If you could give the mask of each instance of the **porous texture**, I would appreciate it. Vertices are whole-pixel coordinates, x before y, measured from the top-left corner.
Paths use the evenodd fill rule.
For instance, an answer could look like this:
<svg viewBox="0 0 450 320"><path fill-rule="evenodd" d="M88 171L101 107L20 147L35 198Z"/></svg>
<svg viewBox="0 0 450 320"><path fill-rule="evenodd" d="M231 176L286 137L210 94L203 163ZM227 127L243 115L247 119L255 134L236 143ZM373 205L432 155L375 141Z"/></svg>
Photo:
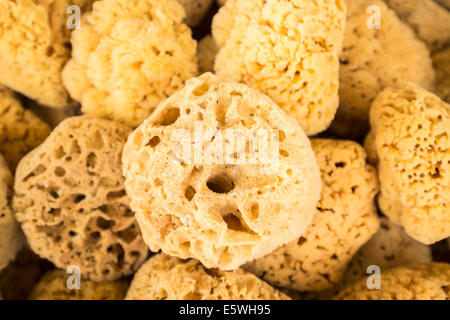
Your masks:
<svg viewBox="0 0 450 320"><path fill-rule="evenodd" d="M83 112L99 117L117 120L132 126L137 126L148 117L159 103L184 85L184 81L197 74L196 42L192 39L190 29L183 23L184 11L181 5L175 0L104 0L95 2L93 9L90 13L83 15L82 22L83 27L73 32L71 41L73 48L72 57L63 70L63 81L72 97L81 102Z"/></svg>
<svg viewBox="0 0 450 320"><path fill-rule="evenodd" d="M198 259L208 268L235 269L244 263L263 256L302 235L311 223L316 204L320 197L320 173L308 138L295 120L287 116L270 98L242 84L220 81L214 74L206 73L200 77L191 79L183 89L158 106L153 115L131 134L124 148L123 160L127 191L145 240L152 251L156 252L161 248L165 253L185 259L191 257ZM229 132L243 132L245 146L234 143L234 138L227 139ZM249 137L260 130L268 135L261 134L258 143L250 142ZM196 139L195 148L189 157L190 144L186 137ZM199 129L203 132L201 142L199 137ZM254 155L258 156L259 161L252 161Z"/></svg>
<svg viewBox="0 0 450 320"><path fill-rule="evenodd" d="M436 72L436 93L440 98L450 104L450 47L449 47L441 51L437 52L432 56L434 65Z"/></svg>
<svg viewBox="0 0 450 320"><path fill-rule="evenodd" d="M9 168L14 171L19 160L27 153L42 142L50 134L50 127L33 113L23 108L20 102L17 100L12 91L0 85L0 153L4 155Z"/></svg>
<svg viewBox="0 0 450 320"><path fill-rule="evenodd" d="M432 262L431 247L425 245L415 240L408 236L401 226L395 224L388 219L384 217L380 219L380 230L365 244L361 248L353 258L348 267L340 284L351 284L367 276L367 270L369 266L374 265L380 267L382 274L387 270L392 268L414 264L424 264Z"/></svg>
<svg viewBox="0 0 450 320"><path fill-rule="evenodd" d="M280 107L297 120L309 136L324 131L334 118L338 104L339 68L338 55L341 49L345 22L345 3L341 1L322 0L318 1L286 0L250 0L246 1L228 0L213 19L213 35L219 49L215 64L216 74L225 79L244 83L271 97Z"/></svg>
<svg viewBox="0 0 450 320"><path fill-rule="evenodd" d="M207 72L214 72L214 64L218 49L214 39L211 35L207 35L199 41L197 54L198 59L199 75Z"/></svg>
<svg viewBox="0 0 450 320"><path fill-rule="evenodd" d="M4 269L15 257L17 253L21 248L23 244L23 235L16 220L14 218L13 213L9 205L9 200L11 196L12 178L11 174L4 159L0 153L0 270Z"/></svg>
<svg viewBox="0 0 450 320"><path fill-rule="evenodd" d="M409 81L414 82L431 91L434 89L435 76L429 52L424 43L416 38L412 29L400 20L396 14L381 1L365 0L353 0L348 2L348 9L343 48L340 58L340 104L335 120L331 126L331 131L342 137L357 139L363 138L369 129L369 112L370 106L381 90L387 87L402 87ZM380 10L380 29L368 29L367 22L374 22L369 18L374 15L366 11L371 6L377 6Z"/></svg>
<svg viewBox="0 0 450 320"><path fill-rule="evenodd" d="M188 260L183 260L163 254L158 254L150 259L141 267L135 275L126 296L126 300L290 300L287 296L273 288L255 276L240 269L232 271L222 271L215 269L207 269L197 261L192 259Z"/></svg>
<svg viewBox="0 0 450 320"><path fill-rule="evenodd" d="M450 297L450 265L443 263L430 263L432 264L415 265L387 270L381 273L381 289L369 289L367 285L367 279L364 279L342 290L335 298L337 300L448 300Z"/></svg>
<svg viewBox="0 0 450 320"><path fill-rule="evenodd" d="M65 12L70 4L78 4L84 12L90 1L82 0L75 1L65 0L5 0L0 2L0 56L0 83L5 85L45 105L53 107L64 107L71 103L61 79L61 72L70 55L70 45L69 41L70 31L66 25L69 15Z"/></svg>
<svg viewBox="0 0 450 320"><path fill-rule="evenodd" d="M425 244L431 244L450 236L450 137L448 133L450 126L450 106L431 93L412 83L401 89L386 88L372 104L370 115L372 131L374 137L378 160L378 170L381 186L381 191L378 201L381 210L396 223L401 224L410 236Z"/></svg>
<svg viewBox="0 0 450 320"><path fill-rule="evenodd" d="M377 230L379 225L375 207L374 198L379 189L375 169L366 164L366 155L363 148L355 142L323 139L312 139L312 146L321 170L322 182L322 192L312 224L304 235L295 241L278 249L272 253L245 266L246 270L256 274L273 285L301 291L319 291L327 289L335 285L339 281L352 257L362 245L368 241Z"/></svg>
<svg viewBox="0 0 450 320"><path fill-rule="evenodd" d="M384 0L399 16L402 20L411 25L417 34L417 36L427 44L431 51L436 51L450 44L450 12L443 6L433 0Z"/></svg>
<svg viewBox="0 0 450 320"><path fill-rule="evenodd" d="M123 144L131 130L126 126L107 120L83 116L66 119L52 131L51 135L39 146L22 159L17 168L15 180L13 206L17 218L33 251L52 262L58 267L64 269L72 264L80 267L82 277L95 281L114 280L134 272L145 259L147 254L147 248L142 238L123 185L124 179L121 170L121 159Z"/></svg>
<svg viewBox="0 0 450 320"><path fill-rule="evenodd" d="M29 297L30 300L123 300L129 287L128 281L124 280L120 280L104 282L95 282L87 280L80 281L80 289L68 289L67 282L71 274L66 273L64 270L55 269L50 271L46 272L34 288Z"/></svg>
<svg viewBox="0 0 450 320"><path fill-rule="evenodd" d="M186 14L185 21L187 25L192 26L197 26L201 21L208 11L213 1L214 0L177 0L182 5L184 9Z"/></svg>

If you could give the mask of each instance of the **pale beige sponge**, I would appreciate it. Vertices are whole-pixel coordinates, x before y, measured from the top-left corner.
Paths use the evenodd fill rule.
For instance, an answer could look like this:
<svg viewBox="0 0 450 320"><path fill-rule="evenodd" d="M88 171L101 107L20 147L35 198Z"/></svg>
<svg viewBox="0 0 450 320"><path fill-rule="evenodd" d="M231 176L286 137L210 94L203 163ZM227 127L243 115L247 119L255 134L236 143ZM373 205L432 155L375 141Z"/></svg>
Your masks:
<svg viewBox="0 0 450 320"><path fill-rule="evenodd" d="M396 223L402 225L410 236L425 244L431 244L446 238L450 236L450 137L448 133L450 126L450 105L442 101L435 95L411 83L402 89L386 88L377 98L372 105L370 112L371 130L378 160L378 171L381 187L381 191L378 202L383 213Z"/></svg>
<svg viewBox="0 0 450 320"><path fill-rule="evenodd" d="M24 238L22 233L10 207L9 202L12 193L11 190L13 178L4 159L0 153L0 270L4 269L15 257L17 253L21 248L24 242Z"/></svg>
<svg viewBox="0 0 450 320"><path fill-rule="evenodd" d="M287 296L273 288L269 285L255 276L240 269L232 271L223 271L215 269L207 269L195 259L183 260L163 254L158 254L149 259L138 271L135 275L126 296L126 300L290 300Z"/></svg>
<svg viewBox="0 0 450 320"><path fill-rule="evenodd" d="M313 222L304 235L270 254L248 264L244 268L276 286L302 291L321 291L330 288L339 282L346 269L347 265L360 247L370 239L377 230L379 226L374 198L378 190L378 183L375 169L371 166L366 164L366 155L363 148L358 144L351 141L320 139L313 139L311 143L321 170L322 182L322 190L321 199L317 205L316 212Z"/></svg>
<svg viewBox="0 0 450 320"><path fill-rule="evenodd" d="M379 267L382 273L389 269L402 266L414 264L424 264L432 262L432 256L431 247L423 244L415 240L406 234L402 227L383 217L380 220L380 229L367 243L363 245L353 258L349 265L341 282L340 285L353 283L367 276L367 271L370 266L375 266Z"/></svg>
<svg viewBox="0 0 450 320"><path fill-rule="evenodd" d="M63 81L72 97L81 102L83 112L94 116L116 120L135 127L148 117L160 102L185 85L185 80L197 75L196 41L192 39L189 27L182 23L184 16L183 7L175 0L104 0L95 2L91 12L83 15L81 28L73 32L71 41L73 48L72 57L63 70Z"/></svg>
<svg viewBox="0 0 450 320"><path fill-rule="evenodd" d="M50 127L32 112L24 108L12 91L0 85L0 153L4 155L6 161L10 169L14 171L19 161L23 156L42 142L50 134Z"/></svg>
<svg viewBox="0 0 450 320"><path fill-rule="evenodd" d="M217 46L214 39L211 35L207 35L199 41L198 45L197 54L198 59L199 75L207 72L214 72L214 66L215 60L218 50Z"/></svg>
<svg viewBox="0 0 450 320"><path fill-rule="evenodd" d="M394 11L389 9L383 1L373 0L353 0L348 2L348 8L343 50L340 56L340 104L335 120L331 126L331 131L339 136L354 139L363 138L369 129L369 110L372 102L385 87L401 87L410 81L418 84L428 90L433 91L434 87L435 76L429 51L424 43L417 39L411 27L401 21ZM377 11L368 12L368 8L378 8L380 16L380 26L377 30L375 15ZM368 28L369 23L372 28Z"/></svg>
<svg viewBox="0 0 450 320"><path fill-rule="evenodd" d="M311 223L320 194L321 185L320 172L310 142L301 127L268 97L242 84L223 81L211 73L206 73L199 77L189 80L184 88L159 105L153 114L137 129L129 137L123 151L123 169L126 180L125 185L145 240L152 251L156 252L161 249L164 253L182 258L195 258L208 268L235 269L245 263L268 254L280 246L295 240L304 233Z"/></svg>
<svg viewBox="0 0 450 320"><path fill-rule="evenodd" d="M339 66L338 55L341 49L344 31L346 6L344 1L318 0L320 1L286 0L250 0L246 1L228 0L214 18L212 27L213 35L219 50L215 63L215 70L218 76L224 79L243 83L271 97L281 108L298 121L308 135L313 135L326 130L333 119L338 108Z"/></svg>
<svg viewBox="0 0 450 320"><path fill-rule="evenodd" d="M432 56L433 61L436 72L436 88L435 92L440 98L450 104L450 45L449 47L441 51L434 53Z"/></svg>
<svg viewBox="0 0 450 320"><path fill-rule="evenodd" d="M83 278L95 281L103 281L114 280L133 273L145 259L148 251L140 233L139 227L129 206L129 199L125 191L121 158L123 146L128 135L131 131L127 126L107 120L82 116L69 118L60 123L43 143L23 158L17 168L15 179L13 205L15 215L21 226L33 251L52 262L59 268L64 269L72 265L79 266Z"/></svg>
<svg viewBox="0 0 450 320"><path fill-rule="evenodd" d="M345 288L335 296L335 300L448 300L450 297L450 293L448 289L450 285L450 264L442 263L431 263L429 264L422 264L406 266L387 270L381 273L380 284L380 289L369 289L368 282L372 284L376 281L366 278Z"/></svg>
<svg viewBox="0 0 450 320"><path fill-rule="evenodd" d="M70 5L74 4L80 7L80 12L84 12L92 1L80 0L76 1L64 0L1 0L0 5L0 58L0 83L30 98L35 100L44 105L58 108L73 104L62 82L61 72L70 55L70 29L66 26L69 16L66 12Z"/></svg>
<svg viewBox="0 0 450 320"><path fill-rule="evenodd" d="M177 0L183 7L185 11L186 15L185 21L188 26L194 27L198 25L202 20L207 13L213 1L214 0Z"/></svg>
<svg viewBox="0 0 450 320"><path fill-rule="evenodd" d="M72 279L74 274L67 273L63 270L56 269L47 271L33 289L29 297L30 300L123 300L129 287L129 282L125 280L121 280L100 282L95 282L87 280L82 280L79 282L80 288L76 288L76 280Z"/></svg>
<svg viewBox="0 0 450 320"><path fill-rule="evenodd" d="M445 7L445 3L440 4L433 0L384 0L399 16L401 19L413 27L418 37L427 44L431 51L439 50L450 44L450 11ZM447 1L447 7L450 3L446 0L439 0L443 2Z"/></svg>

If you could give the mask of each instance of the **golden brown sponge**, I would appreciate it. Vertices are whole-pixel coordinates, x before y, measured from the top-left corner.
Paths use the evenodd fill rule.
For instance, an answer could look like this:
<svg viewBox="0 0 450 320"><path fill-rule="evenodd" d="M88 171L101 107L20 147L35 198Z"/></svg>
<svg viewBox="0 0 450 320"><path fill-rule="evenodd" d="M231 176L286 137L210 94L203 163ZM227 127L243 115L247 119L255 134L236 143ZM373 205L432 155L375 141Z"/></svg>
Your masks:
<svg viewBox="0 0 450 320"><path fill-rule="evenodd" d="M213 1L214 0L177 0L183 7L185 11L186 15L185 21L187 25L192 26L197 26L201 21L208 11Z"/></svg>
<svg viewBox="0 0 450 320"><path fill-rule="evenodd" d="M13 214L8 202L11 196L12 176L2 155L0 153L0 270L4 269L15 257L17 253L21 248L24 242L23 235L16 220L14 219Z"/></svg>
<svg viewBox="0 0 450 320"><path fill-rule="evenodd" d="M126 300L290 300L287 296L273 288L255 276L240 269L232 271L222 271L215 269L207 269L196 260L192 259L188 260L183 260L163 254L159 254L149 259L138 271L135 275L126 296Z"/></svg>
<svg viewBox="0 0 450 320"><path fill-rule="evenodd" d="M433 263L429 264L415 265L404 267L400 267L382 272L381 277L381 289L369 289L367 285L367 278L349 286L336 295L335 299L340 300L448 300L450 297L449 286L450 288L450 265L445 263Z"/></svg>
<svg viewBox="0 0 450 320"><path fill-rule="evenodd" d="M0 83L5 85L45 105L53 107L63 107L72 103L61 80L61 72L70 55L70 31L66 25L69 15L65 12L71 4L81 5L83 11L89 1L83 0L74 1L68 0L5 0L0 2L0 56Z"/></svg>
<svg viewBox="0 0 450 320"><path fill-rule="evenodd" d="M434 89L435 76L429 52L424 43L416 38L412 29L401 21L396 14L381 1L375 0L353 0L348 2L348 9L343 48L340 58L340 106L336 114L336 118L331 127L332 132L346 138L363 138L369 129L369 112L370 106L381 90L387 87L402 87L409 81L415 82L430 91ZM380 10L380 29L369 29L367 24L371 16L366 10L371 6L377 6Z"/></svg>
<svg viewBox="0 0 450 320"><path fill-rule="evenodd" d="M13 208L31 248L42 257L51 261L59 268L64 269L72 264L80 267L82 277L95 281L105 281L118 279L122 276L132 274L146 258L147 248L142 238L134 215L129 206L129 199L124 189L121 162L123 144L131 130L124 125L110 121L86 116L68 118L60 123L43 143L22 159L17 168L14 189Z"/></svg>
<svg viewBox="0 0 450 320"><path fill-rule="evenodd" d="M450 12L443 6L433 0L384 0L399 16L402 20L411 25L417 34L417 36L427 44L431 51L439 50L450 44Z"/></svg>
<svg viewBox="0 0 450 320"><path fill-rule="evenodd" d="M424 264L432 262L431 247L425 245L415 240L408 236L401 226L397 225L388 219L384 217L380 219L380 228L376 234L365 244L360 249L353 258L346 271L340 284L349 284L358 281L367 275L367 268L372 265L380 267L382 274L385 270L397 267L414 264Z"/></svg>
<svg viewBox="0 0 450 320"><path fill-rule="evenodd" d="M375 169L366 164L366 155L363 148L355 142L323 139L312 139L312 146L321 170L322 182L322 192L312 224L303 236L268 255L248 264L244 268L276 286L289 288L300 291L321 291L332 287L339 281L352 257L363 244L368 241L377 230L379 225L375 207L374 198L379 189Z"/></svg>
<svg viewBox="0 0 450 320"><path fill-rule="evenodd" d="M440 98L450 104L450 47L449 47L441 51L434 53L432 57L434 65L436 72L436 93Z"/></svg>
<svg viewBox="0 0 450 320"><path fill-rule="evenodd" d="M73 48L72 57L63 70L63 81L72 97L82 103L82 112L96 116L120 121L131 126L137 126L150 115L159 102L163 100L185 85L184 81L197 74L196 41L192 39L190 29L183 23L184 11L181 5L175 0L104 0L95 2L93 10L82 17L82 28L73 31L71 41Z"/></svg>
<svg viewBox="0 0 450 320"><path fill-rule="evenodd" d="M3 154L8 165L11 170L15 170L16 166L19 161L25 154L38 145L47 137L50 132L50 127L33 113L23 108L20 102L17 100L12 91L0 85L0 153Z"/></svg>
<svg viewBox="0 0 450 320"><path fill-rule="evenodd" d="M320 194L320 172L308 138L296 121L285 114L270 98L242 84L221 81L213 74L207 73L199 77L189 80L184 88L159 105L153 114L137 129L129 137L123 151L123 166L127 191L145 240L152 251L156 252L161 249L165 253L185 259L191 257L200 260L207 268L234 269L247 262L265 255L302 235L311 223ZM245 146L233 144L235 137L223 139L231 132L243 133ZM191 137L195 144L192 158L179 153L191 147L185 136ZM261 134L257 143L250 141L249 136L262 131L265 135ZM267 158L268 162L251 160L255 154L261 159ZM251 151L256 144L261 148L258 153ZM199 129L204 133L199 138ZM209 159L208 154L216 155ZM273 136L278 131L278 138Z"/></svg>
<svg viewBox="0 0 450 320"><path fill-rule="evenodd" d="M67 282L71 275L66 273L64 270L55 269L46 272L37 284L33 289L29 297L30 300L123 300L130 284L125 280L121 280L102 282L95 282L87 280L80 280L80 289L68 289Z"/></svg>
<svg viewBox="0 0 450 320"><path fill-rule="evenodd" d="M386 88L377 98L372 105L370 113L371 128L378 160L378 170L381 186L381 192L378 201L381 210L396 223L401 224L410 236L425 244L431 244L450 236L450 137L448 133L450 126L450 106L441 100L435 95L412 83L401 89Z"/></svg>
<svg viewBox="0 0 450 320"><path fill-rule="evenodd" d="M199 41L197 53L198 59L199 74L202 74L206 72L214 72L214 64L218 49L214 39L211 35L207 35Z"/></svg>
<svg viewBox="0 0 450 320"><path fill-rule="evenodd" d="M241 82L269 96L283 109L298 121L309 136L326 130L334 117L338 106L339 67L338 56L342 46L346 10L344 1L321 0L317 1L289 0L274 0L270 1L256 0L241 1L237 0L228 0L213 19L213 36L219 48L215 63L215 70L218 76L227 80Z"/></svg>

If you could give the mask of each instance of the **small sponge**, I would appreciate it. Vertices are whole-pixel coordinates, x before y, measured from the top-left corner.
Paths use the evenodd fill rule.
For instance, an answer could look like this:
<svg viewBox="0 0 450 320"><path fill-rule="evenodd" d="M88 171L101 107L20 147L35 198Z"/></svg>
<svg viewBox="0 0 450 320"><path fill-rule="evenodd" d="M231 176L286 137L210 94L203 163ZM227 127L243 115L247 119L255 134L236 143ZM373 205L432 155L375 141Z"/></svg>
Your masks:
<svg viewBox="0 0 450 320"><path fill-rule="evenodd" d="M224 79L241 82L271 97L281 108L298 121L308 135L314 135L327 129L334 117L338 106L339 66L338 55L342 47L346 9L344 1L328 0L311 1L295 0L264 1L259 0L228 0L213 19L213 35L219 49L215 64L215 70L218 76Z"/></svg>
<svg viewBox="0 0 450 320"><path fill-rule="evenodd" d="M450 47L449 47L441 51L434 53L432 57L434 65L436 72L436 93L440 98L450 104Z"/></svg>
<svg viewBox="0 0 450 320"><path fill-rule="evenodd" d="M450 123L450 106L441 100L435 95L412 83L401 89L386 88L372 104L370 115L372 134L374 138L378 161L378 170L381 186L381 193L378 199L381 210L396 223L403 225L407 233L417 240L425 244L431 244L446 238L450 236L450 137L449 133Z"/></svg>
<svg viewBox="0 0 450 320"><path fill-rule="evenodd" d="M383 1L375 0L350 0L348 4L347 22L344 39L343 51L340 57L340 106L337 113L336 118L331 127L332 132L342 137L356 139L363 138L369 129L369 112L370 106L381 90L387 87L402 87L409 81L414 82L429 90L433 91L435 77L430 54L424 43L416 38L412 29L401 21L398 17ZM371 16L366 10L371 6L376 6L380 11L380 28L369 29L367 24Z"/></svg>
<svg viewBox="0 0 450 320"><path fill-rule="evenodd" d="M50 127L33 113L31 111L24 109L20 103L15 97L12 91L0 85L0 151L4 156L10 169L14 171L19 160L27 153L42 142L50 134Z"/></svg>
<svg viewBox="0 0 450 320"><path fill-rule="evenodd" d="M45 273L38 283L33 289L29 297L30 300L123 300L129 287L128 281L124 280L120 280L96 283L88 280L80 280L80 289L69 289L67 284L70 274L68 274L63 270L55 269Z"/></svg>
<svg viewBox="0 0 450 320"><path fill-rule="evenodd" d="M233 271L222 271L215 269L207 269L197 261L192 259L188 260L183 260L163 254L159 254L149 259L138 271L131 284L126 296L126 300L290 300L287 296L273 288L253 275L240 269Z"/></svg>
<svg viewBox="0 0 450 320"><path fill-rule="evenodd" d="M153 115L131 134L124 148L123 159L127 191L145 240L152 251L156 252L161 249L165 253L185 259L191 257L200 260L207 268L234 269L245 263L268 254L280 246L296 239L304 233L311 223L320 194L320 172L308 138L295 120L287 116L270 98L242 84L221 81L213 74L207 73L189 80L184 88L158 106ZM244 138L244 145L235 143L236 134L227 139L229 133L236 133ZM191 145L185 138L194 140L194 150L190 153ZM258 141L252 138L254 133L258 134ZM253 152L257 144L259 151Z"/></svg>
<svg viewBox="0 0 450 320"><path fill-rule="evenodd" d="M323 188L321 199L318 204L312 225L302 237L295 241L278 249L272 253L245 266L246 270L256 274L273 285L301 291L321 291L332 287L339 281L352 257L361 246L372 237L379 227L374 198L379 189L375 169L365 163L366 157L364 149L355 142L321 139L313 139L311 143L321 170Z"/></svg>
<svg viewBox="0 0 450 320"><path fill-rule="evenodd" d="M121 158L123 145L127 136L131 130L126 126L106 120L82 116L67 119L60 123L43 143L22 159L17 168L14 189L13 208L31 247L36 253L52 262L58 267L64 269L71 265L80 266L82 277L95 281L114 280L133 273L145 259L147 255L147 248L142 238L123 185L124 179L121 168Z"/></svg>
<svg viewBox="0 0 450 320"><path fill-rule="evenodd" d="M450 286L450 264L442 263L430 263L432 264L414 265L392 269L382 272L381 277L381 289L369 289L367 285L367 279L364 279L343 289L335 298L337 300L450 300L450 293L448 289Z"/></svg>
<svg viewBox="0 0 450 320"><path fill-rule="evenodd" d="M8 203L11 195L12 177L4 159L0 153L0 270L4 269L15 257L17 253L21 248L24 242L23 235L19 228L18 224L14 218L13 213Z"/></svg>
<svg viewBox="0 0 450 320"><path fill-rule="evenodd" d="M201 21L208 11L213 1L214 0L177 0L183 6L186 13L186 17L185 20L186 24L192 27L197 26Z"/></svg>
<svg viewBox="0 0 450 320"><path fill-rule="evenodd" d="M72 33L72 58L63 69L63 81L72 97L81 102L83 112L96 116L120 121L131 126L137 126L148 117L160 102L185 85L184 81L197 74L196 42L192 39L190 29L183 23L184 11L181 5L175 0L156 1L152 0L103 0L94 2L93 11L83 16L82 27Z"/></svg>
<svg viewBox="0 0 450 320"><path fill-rule="evenodd" d="M340 284L349 284L358 281L367 275L367 268L372 265L380 267L381 271L397 267L414 264L424 264L432 262L432 258L431 247L425 245L413 239L406 234L402 227L383 217L380 220L380 228L373 238L364 245L361 248L353 258L349 265Z"/></svg>

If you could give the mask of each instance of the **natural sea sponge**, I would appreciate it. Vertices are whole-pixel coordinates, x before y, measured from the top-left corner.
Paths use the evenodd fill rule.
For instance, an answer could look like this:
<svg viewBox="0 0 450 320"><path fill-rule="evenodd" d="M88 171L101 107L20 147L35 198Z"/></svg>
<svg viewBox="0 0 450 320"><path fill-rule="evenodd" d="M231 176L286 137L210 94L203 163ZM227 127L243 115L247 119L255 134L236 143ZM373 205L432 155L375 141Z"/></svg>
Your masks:
<svg viewBox="0 0 450 320"><path fill-rule="evenodd" d="M244 268L276 286L288 288L300 291L320 291L330 288L339 282L353 256L362 245L369 240L379 227L374 198L379 189L375 169L366 163L366 155L363 148L355 142L323 139L313 139L311 143L321 170L322 182L322 195L317 207L313 222L307 231L298 239L262 258L247 264Z"/></svg>
<svg viewBox="0 0 450 320"><path fill-rule="evenodd" d="M345 23L345 13L346 9L344 1L322 0L318 1L286 0L249 0L245 1L228 0L213 19L213 36L219 48L215 63L215 70L218 76L225 79L244 83L270 97L291 116L297 120L308 135L313 135L326 130L334 117L338 106L339 67L338 56L341 49Z"/></svg>
<svg viewBox="0 0 450 320"><path fill-rule="evenodd" d="M47 137L50 132L50 127L33 113L23 108L20 102L17 100L12 91L0 85L0 153L3 154L8 165L11 170L15 170L17 164L22 157L32 149L41 143Z"/></svg>
<svg viewBox="0 0 450 320"><path fill-rule="evenodd" d="M215 58L217 54L218 50L217 46L212 36L208 35L203 38L199 41L197 53L198 59L199 75L208 72L214 72L214 66Z"/></svg>
<svg viewBox="0 0 450 320"><path fill-rule="evenodd" d="M428 90L433 91L434 87L435 76L429 52L424 43L415 37L413 30L401 21L396 14L381 1L373 0L350 0L348 4L348 9L343 48L340 58L340 105L331 128L332 132L343 137L355 139L364 137L369 129L369 110L372 102L385 87L402 87L410 81L414 82ZM366 10L371 6L379 7L381 17L380 28L369 29L367 24L371 16Z"/></svg>
<svg viewBox="0 0 450 320"><path fill-rule="evenodd" d="M23 235L16 220L14 218L13 213L8 203L11 196L12 176L2 155L0 153L0 270L4 269L15 257L17 253L21 248L24 242Z"/></svg>
<svg viewBox="0 0 450 320"><path fill-rule="evenodd" d="M386 88L377 98L372 105L370 113L371 128L378 160L378 171L381 187L381 193L378 199L379 206L383 213L396 223L401 224L409 235L415 239L425 244L431 244L446 238L450 236L450 137L448 131L450 127L450 106L435 95L412 83L401 89Z"/></svg>
<svg viewBox="0 0 450 320"><path fill-rule="evenodd" d="M197 26L201 21L208 11L213 1L211 0L177 0L184 8L186 15L185 21L187 25L192 26Z"/></svg>
<svg viewBox="0 0 450 320"><path fill-rule="evenodd" d="M104 0L95 2L93 10L82 18L83 27L73 32L71 41L73 48L72 57L63 70L63 81L72 97L81 102L83 112L91 115L120 121L131 126L137 126L150 115L156 106L163 100L179 89L183 87L186 80L197 74L196 41L192 39L190 29L183 23L184 11L181 5L175 0Z"/></svg>
<svg viewBox="0 0 450 320"><path fill-rule="evenodd" d="M0 5L0 58L0 83L5 85L45 105L53 107L63 107L72 103L61 80L61 72L70 55L70 31L66 25L69 15L65 13L69 5L74 4L81 6L83 12L92 1L80 0L76 1L64 0L1 0Z"/></svg>
<svg viewBox="0 0 450 320"><path fill-rule="evenodd" d="M247 262L265 255L282 245L297 239L310 226L320 194L320 172L308 138L295 120L287 116L270 98L242 84L221 81L213 74L207 73L199 77L189 80L184 88L162 103L148 119L129 136L123 152L123 168L126 179L125 185L145 240L152 251L156 252L161 249L165 253L185 259L190 257L200 260L206 268L234 269Z"/></svg>
<svg viewBox="0 0 450 320"><path fill-rule="evenodd" d="M450 12L443 6L433 0L384 0L400 17L404 21L413 27L419 38L425 42L432 51L439 50L450 44ZM447 6L450 4L447 1Z"/></svg>
<svg viewBox="0 0 450 320"><path fill-rule="evenodd" d="M67 119L60 123L43 143L22 159L17 168L14 187L13 208L30 245L33 251L52 262L59 268L64 269L72 264L80 267L82 277L95 281L103 281L114 280L133 273L145 259L147 255L147 248L142 238L134 215L129 206L129 199L124 189L121 165L122 148L130 129L124 125L103 119L82 116Z"/></svg>
<svg viewBox="0 0 450 320"><path fill-rule="evenodd" d="M432 256L431 247L425 245L413 239L407 235L401 226L395 224L388 219L384 217L380 219L380 229L367 243L363 245L353 258L348 267L340 284L350 284L360 280L367 275L367 268L372 265L380 267L382 274L388 269L413 264L424 264L432 262Z"/></svg>
<svg viewBox="0 0 450 320"><path fill-rule="evenodd" d="M183 260L163 254L158 254L147 261L138 271L135 275L126 296L126 300L290 300L287 296L271 287L266 283L259 279L255 276L240 269L232 271L222 271L215 269L207 269L197 261L192 259L188 260Z"/></svg>
<svg viewBox="0 0 450 320"><path fill-rule="evenodd" d="M450 294L448 289L450 285L450 265L445 263L430 263L432 264L415 265L391 269L383 272L381 276L381 289L369 289L367 285L367 278L347 287L335 296L335 300L446 300L450 299Z"/></svg>
<svg viewBox="0 0 450 320"><path fill-rule="evenodd" d="M436 88L435 92L440 98L450 104L450 47L449 47L441 51L434 53L432 57L434 65L436 72Z"/></svg>
<svg viewBox="0 0 450 320"><path fill-rule="evenodd" d="M69 289L67 285L67 280L72 275L67 273L63 270L56 269L46 272L37 284L33 289L29 297L30 300L123 300L130 284L125 280L121 280L102 282L95 282L87 280L82 280L80 283L80 288Z"/></svg>

